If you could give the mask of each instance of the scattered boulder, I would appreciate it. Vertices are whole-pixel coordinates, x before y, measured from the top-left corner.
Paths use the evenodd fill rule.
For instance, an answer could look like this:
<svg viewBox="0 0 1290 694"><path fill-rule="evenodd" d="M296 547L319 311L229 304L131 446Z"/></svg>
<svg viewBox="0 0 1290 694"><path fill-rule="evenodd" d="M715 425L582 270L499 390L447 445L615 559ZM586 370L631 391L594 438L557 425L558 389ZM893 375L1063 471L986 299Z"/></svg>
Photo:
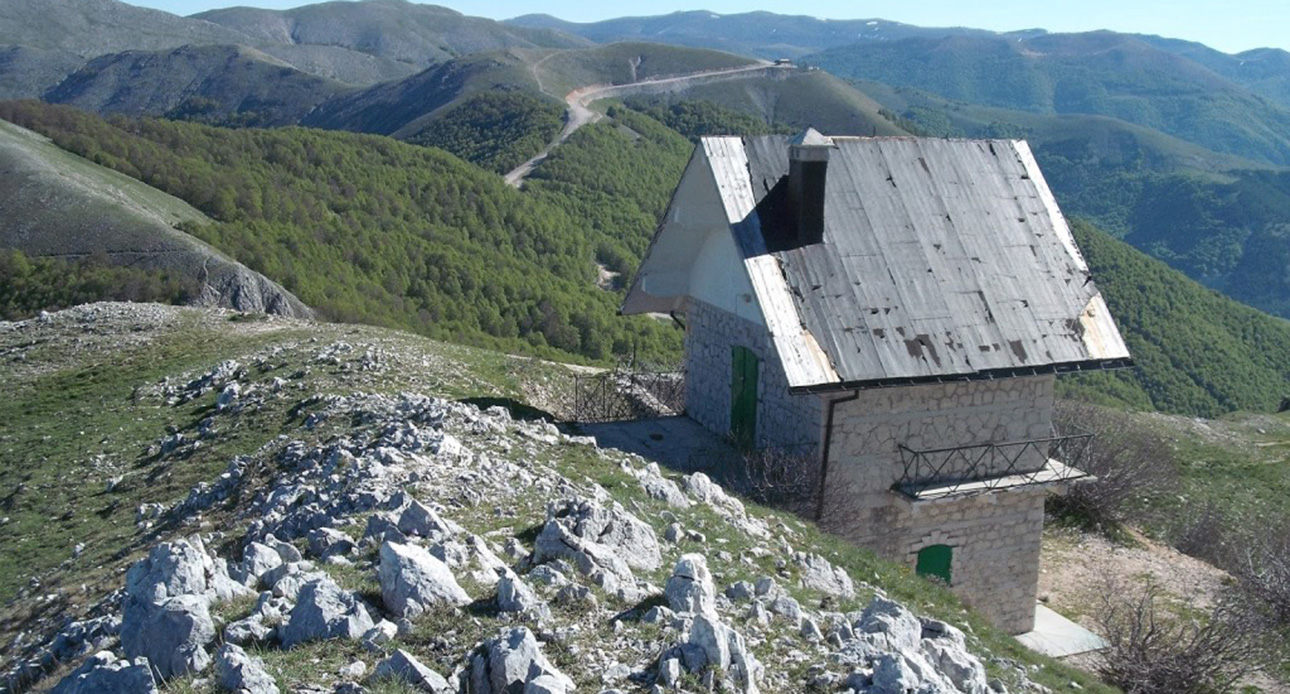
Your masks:
<svg viewBox="0 0 1290 694"><path fill-rule="evenodd" d="M503 612L527 614L542 618L550 617L550 609L542 599L518 576L508 570L499 580L497 584L497 591L498 609Z"/></svg>
<svg viewBox="0 0 1290 694"><path fill-rule="evenodd" d="M875 596L868 605L855 625L856 630L868 640L886 651L915 651L919 648L923 628L916 616L899 603L880 596Z"/></svg>
<svg viewBox="0 0 1290 694"><path fill-rule="evenodd" d="M379 576L383 600L386 608L398 616L413 617L438 604L457 606L468 604L471 600L468 594L460 587L450 569L441 561L419 546L386 541L381 545Z"/></svg>
<svg viewBox="0 0 1290 694"><path fill-rule="evenodd" d="M372 676L373 679L391 679L404 682L420 690L434 694L455 694L456 690L443 676L423 664L408 652L398 648L391 656L378 664Z"/></svg>
<svg viewBox="0 0 1290 694"><path fill-rule="evenodd" d="M855 588L854 583L848 574L842 569L834 566L823 557L817 554L798 552L795 557L794 561L801 571L801 585L840 598L855 598Z"/></svg>
<svg viewBox="0 0 1290 694"><path fill-rule="evenodd" d="M530 685L550 694L564 694L574 690L574 682L556 669L544 656L533 633L525 627L518 627L502 633L498 638L488 641L471 659L468 691L472 694L511 694L530 691Z"/></svg>
<svg viewBox="0 0 1290 694"><path fill-rule="evenodd" d="M356 546L349 536L338 530L328 527L311 529L306 537L311 554L318 559L324 559L333 556L350 554Z"/></svg>
<svg viewBox="0 0 1290 694"><path fill-rule="evenodd" d="M356 596L342 589L331 579L316 579L307 583L301 588L296 605L290 611L287 622L278 628L283 647L290 647L306 641L335 638L357 639L373 627L374 623L366 608Z"/></svg>
<svg viewBox="0 0 1290 694"><path fill-rule="evenodd" d="M207 593L208 581L208 571L213 572L213 564L199 539L192 539L161 543L152 549L147 556L131 566L126 575L126 592L129 597L146 604L157 604L169 597L181 595L201 595Z"/></svg>
<svg viewBox="0 0 1290 694"><path fill-rule="evenodd" d="M90 657L79 667L50 690L50 694L154 694L158 692L152 670L146 658L138 658L133 661L119 659L109 651L100 651Z"/></svg>
<svg viewBox="0 0 1290 694"><path fill-rule="evenodd" d="M265 544L257 542L251 542L245 549L243 553L242 570L248 582L258 585L263 575L285 563L280 554L273 548Z"/></svg>
<svg viewBox="0 0 1290 694"><path fill-rule="evenodd" d="M676 564L672 575L668 580L665 587L665 594L672 611L716 616L715 591L711 575L707 567L706 559L702 554L693 553L683 555Z"/></svg>
<svg viewBox="0 0 1290 694"><path fill-rule="evenodd" d="M215 672L221 687L228 691L243 694L280 694L274 678L267 672L261 659L249 655L237 645L226 643L217 652L215 662Z"/></svg>
<svg viewBox="0 0 1290 694"><path fill-rule="evenodd" d="M464 529L454 522L444 519L434 510L414 499L399 515L396 526L404 535L414 535L434 540L438 540L448 537L453 537L464 533Z"/></svg>
<svg viewBox="0 0 1290 694"><path fill-rule="evenodd" d="M548 510L548 527L554 522L566 528L575 536L609 548L618 553L631 568L649 570L657 569L662 562L657 539L651 527L628 512L617 501L607 507L593 501L574 499L550 506Z"/></svg>
<svg viewBox="0 0 1290 694"><path fill-rule="evenodd" d="M146 658L158 677L163 680L193 672L200 672L210 664L210 657L204 648L215 639L215 629L205 596L189 595L179 595L165 599L160 604L149 604L128 598L121 627L121 643L127 657L131 659Z"/></svg>
<svg viewBox="0 0 1290 694"><path fill-rule="evenodd" d="M702 649L707 670L718 668L731 677L736 690L748 694L758 693L757 681L762 677L763 669L748 648L743 636L732 628L707 615L698 614L691 627L688 643Z"/></svg>

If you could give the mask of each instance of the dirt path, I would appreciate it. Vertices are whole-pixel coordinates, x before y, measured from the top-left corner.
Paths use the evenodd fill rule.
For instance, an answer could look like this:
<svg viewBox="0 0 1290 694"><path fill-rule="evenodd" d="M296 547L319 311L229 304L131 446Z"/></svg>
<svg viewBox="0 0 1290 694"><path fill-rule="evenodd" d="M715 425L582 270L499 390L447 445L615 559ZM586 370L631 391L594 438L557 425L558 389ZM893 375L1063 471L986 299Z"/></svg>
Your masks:
<svg viewBox="0 0 1290 694"><path fill-rule="evenodd" d="M649 79L622 85L588 85L572 91L565 96L566 106L565 125L557 137L535 156L506 174L505 179L510 186L520 187L532 170L546 158L554 148L566 141L574 132L584 125L600 119L601 115L590 108L590 104L601 99L628 96L637 94L675 92L703 84L765 76L781 71L799 69L791 65L776 65L762 61L754 64L733 68L705 71L665 78ZM535 77L541 87L535 63L533 67Z"/></svg>

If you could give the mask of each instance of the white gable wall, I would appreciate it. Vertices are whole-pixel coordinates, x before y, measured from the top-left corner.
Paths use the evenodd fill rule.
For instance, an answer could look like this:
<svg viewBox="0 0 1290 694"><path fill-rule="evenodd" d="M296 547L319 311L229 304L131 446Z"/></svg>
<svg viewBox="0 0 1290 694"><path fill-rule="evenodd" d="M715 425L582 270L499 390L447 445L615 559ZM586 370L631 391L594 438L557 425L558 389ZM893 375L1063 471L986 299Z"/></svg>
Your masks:
<svg viewBox="0 0 1290 694"><path fill-rule="evenodd" d="M757 303L740 255L728 227L707 234L707 238L692 266L689 280L690 296L755 324L764 326L764 319Z"/></svg>
<svg viewBox="0 0 1290 694"><path fill-rule="evenodd" d="M623 307L623 313L664 312L682 309L687 296L695 296L733 311L737 299L742 295L751 295L751 289L734 244L729 222L709 162L696 151L680 181L659 230L652 242ZM751 316L750 307L745 307L740 315Z"/></svg>

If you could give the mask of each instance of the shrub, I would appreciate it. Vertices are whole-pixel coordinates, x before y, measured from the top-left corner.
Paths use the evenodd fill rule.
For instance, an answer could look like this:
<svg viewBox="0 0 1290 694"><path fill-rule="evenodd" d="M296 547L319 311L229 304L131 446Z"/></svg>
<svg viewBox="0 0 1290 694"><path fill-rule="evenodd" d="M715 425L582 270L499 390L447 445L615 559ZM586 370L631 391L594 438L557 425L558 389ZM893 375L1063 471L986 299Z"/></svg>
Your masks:
<svg viewBox="0 0 1290 694"><path fill-rule="evenodd" d="M1127 520L1134 510L1134 504L1143 498L1171 493L1178 488L1179 477L1172 447L1158 435L1132 420L1128 415L1106 408L1082 402L1058 401L1053 422L1059 434L1091 433L1095 435L1078 464L1081 469L1095 476L1096 480L1075 484L1064 496L1054 498L1048 506L1051 513L1093 528L1111 531Z"/></svg>
<svg viewBox="0 0 1290 694"><path fill-rule="evenodd" d="M1122 585L1109 584L1101 594L1101 609L1096 620L1108 645L1099 653L1098 674L1108 682L1122 688L1125 694L1213 694L1232 690L1241 678L1262 668L1271 641L1262 631L1260 619L1250 610L1245 602L1227 597L1220 600L1209 614L1197 616L1174 613L1163 605L1161 588L1152 583L1135 590Z"/></svg>

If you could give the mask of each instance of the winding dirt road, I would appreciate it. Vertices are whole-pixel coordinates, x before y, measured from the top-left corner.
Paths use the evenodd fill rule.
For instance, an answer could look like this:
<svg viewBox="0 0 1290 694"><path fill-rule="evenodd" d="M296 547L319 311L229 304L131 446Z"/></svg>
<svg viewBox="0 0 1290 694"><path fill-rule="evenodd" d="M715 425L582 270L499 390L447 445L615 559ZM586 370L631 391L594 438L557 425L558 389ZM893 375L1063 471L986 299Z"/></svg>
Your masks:
<svg viewBox="0 0 1290 694"><path fill-rule="evenodd" d="M536 155L505 175L505 180L509 185L519 188L537 165L545 159L553 149L564 142L578 129L584 125L600 119L602 115L592 110L590 104L601 99L643 94L652 94L682 91L695 86L726 81L771 76L788 71L799 70L796 66L785 64L776 65L765 61L734 68L705 71L670 77L651 79L620 85L588 85L572 91L565 96L567 106L564 127L555 139Z"/></svg>

